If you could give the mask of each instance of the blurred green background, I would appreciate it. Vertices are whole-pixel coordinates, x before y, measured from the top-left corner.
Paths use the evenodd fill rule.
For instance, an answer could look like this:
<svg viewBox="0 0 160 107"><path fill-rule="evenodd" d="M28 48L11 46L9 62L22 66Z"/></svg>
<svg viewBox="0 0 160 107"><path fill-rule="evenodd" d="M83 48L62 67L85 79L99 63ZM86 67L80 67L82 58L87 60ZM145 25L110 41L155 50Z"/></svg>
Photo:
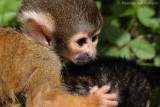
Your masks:
<svg viewBox="0 0 160 107"><path fill-rule="evenodd" d="M151 103L151 107L160 107L160 51L160 1L158 0L95 0L98 7L102 14L104 19L104 23L102 31L99 37L99 41L98 50L99 54L102 54L112 56L120 56L128 59L135 60L147 70L151 80L151 82L154 88ZM14 27L20 30L20 26L17 20L16 16L16 12L17 10L21 0L0 0L0 26L3 27Z"/></svg>

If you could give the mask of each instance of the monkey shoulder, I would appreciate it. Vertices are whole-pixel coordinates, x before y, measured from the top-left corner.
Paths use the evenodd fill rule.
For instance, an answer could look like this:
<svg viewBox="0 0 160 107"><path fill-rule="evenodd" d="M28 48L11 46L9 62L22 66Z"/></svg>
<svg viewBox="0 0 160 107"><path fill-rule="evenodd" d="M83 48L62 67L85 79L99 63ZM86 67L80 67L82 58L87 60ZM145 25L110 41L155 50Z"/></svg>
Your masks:
<svg viewBox="0 0 160 107"><path fill-rule="evenodd" d="M1 62L5 62L9 63L7 65L12 62L13 64L10 65L13 65L15 63L19 63L17 64L22 66L25 65L33 65L38 67L39 66L45 66L49 68L49 66L57 68L57 67L61 67L61 64L59 56L57 55L55 51L51 49L36 43L28 39L25 36L14 29L10 28L0 28L0 43L1 57L0 55ZM7 56L7 60L6 58ZM53 66L54 65L56 66Z"/></svg>

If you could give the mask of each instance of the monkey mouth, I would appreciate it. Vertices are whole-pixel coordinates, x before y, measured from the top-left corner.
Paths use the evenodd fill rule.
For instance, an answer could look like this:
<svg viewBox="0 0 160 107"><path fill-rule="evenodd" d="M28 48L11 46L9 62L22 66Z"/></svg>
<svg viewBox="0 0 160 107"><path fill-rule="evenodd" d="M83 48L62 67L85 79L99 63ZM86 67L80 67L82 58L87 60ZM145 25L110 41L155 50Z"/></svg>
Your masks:
<svg viewBox="0 0 160 107"><path fill-rule="evenodd" d="M83 65L91 61L93 58L88 58L90 59L82 59L84 60L81 59L76 61L76 64L79 65Z"/></svg>
<svg viewBox="0 0 160 107"><path fill-rule="evenodd" d="M83 65L89 62L95 58L95 56L90 57L85 54L87 53L83 53L81 54L76 57L75 58L75 62L74 60L75 64L79 65Z"/></svg>

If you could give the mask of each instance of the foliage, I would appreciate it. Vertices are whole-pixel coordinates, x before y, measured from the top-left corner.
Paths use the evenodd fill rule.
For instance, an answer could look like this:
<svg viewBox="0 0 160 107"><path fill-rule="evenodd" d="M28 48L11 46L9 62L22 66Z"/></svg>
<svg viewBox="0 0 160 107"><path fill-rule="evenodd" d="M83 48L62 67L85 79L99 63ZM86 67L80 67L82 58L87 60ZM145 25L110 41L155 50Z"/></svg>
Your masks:
<svg viewBox="0 0 160 107"><path fill-rule="evenodd" d="M160 51L159 45L160 35L160 20L159 13L158 13L160 9L156 10L155 8L157 8L160 2L151 0L150 1L142 0L144 1L136 0L130 1L124 0L122 1L118 0L114 1L106 2L102 0L102 7L100 8L102 12L103 13L104 21L104 25L100 37L99 47L100 53L113 56L119 56L124 57L128 59L135 59L141 64L149 65L160 66L160 55L159 57ZM102 10L103 8L107 7L107 6L110 8L106 8L109 10L108 14L105 10Z"/></svg>
<svg viewBox="0 0 160 107"><path fill-rule="evenodd" d="M0 0L0 26L6 27L9 26L14 27L18 26L17 21L17 17L16 19L17 14L16 13L17 10L19 5L20 5L20 0Z"/></svg>
<svg viewBox="0 0 160 107"><path fill-rule="evenodd" d="M95 0L97 5L103 16L104 22L101 34L100 34L99 38L98 53L113 56L119 56L124 57L128 59L133 59L137 61L139 63L143 65L155 66L160 67L160 8L159 6L160 4L159 0ZM18 5L20 5L20 0L0 0L0 26L5 27L14 27L19 28L19 25L16 16L16 12L18 8ZM160 98L160 94L155 94L152 99L152 106L155 107ZM157 92L160 92L160 87L157 87Z"/></svg>

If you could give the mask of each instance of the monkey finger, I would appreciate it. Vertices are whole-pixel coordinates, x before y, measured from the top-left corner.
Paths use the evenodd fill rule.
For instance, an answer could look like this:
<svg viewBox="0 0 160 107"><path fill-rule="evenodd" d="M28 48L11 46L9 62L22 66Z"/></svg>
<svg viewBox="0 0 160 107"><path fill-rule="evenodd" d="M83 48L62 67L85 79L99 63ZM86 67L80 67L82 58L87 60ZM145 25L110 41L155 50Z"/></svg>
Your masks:
<svg viewBox="0 0 160 107"><path fill-rule="evenodd" d="M102 98L106 99L107 100L116 100L117 99L117 95L115 94L104 94Z"/></svg>
<svg viewBox="0 0 160 107"><path fill-rule="evenodd" d="M109 107L107 106L116 107L118 106L118 102L117 101L113 101L107 100L108 101L104 101L103 100L102 105L106 105L104 106Z"/></svg>
<svg viewBox="0 0 160 107"><path fill-rule="evenodd" d="M100 107L119 107L117 106L112 106L104 105L100 105Z"/></svg>
<svg viewBox="0 0 160 107"><path fill-rule="evenodd" d="M103 86L96 91L99 91L101 93L106 93L110 90L110 86L106 86L108 85L104 86Z"/></svg>
<svg viewBox="0 0 160 107"><path fill-rule="evenodd" d="M94 86L89 92L89 94L93 94L94 93L98 90L98 86Z"/></svg>

